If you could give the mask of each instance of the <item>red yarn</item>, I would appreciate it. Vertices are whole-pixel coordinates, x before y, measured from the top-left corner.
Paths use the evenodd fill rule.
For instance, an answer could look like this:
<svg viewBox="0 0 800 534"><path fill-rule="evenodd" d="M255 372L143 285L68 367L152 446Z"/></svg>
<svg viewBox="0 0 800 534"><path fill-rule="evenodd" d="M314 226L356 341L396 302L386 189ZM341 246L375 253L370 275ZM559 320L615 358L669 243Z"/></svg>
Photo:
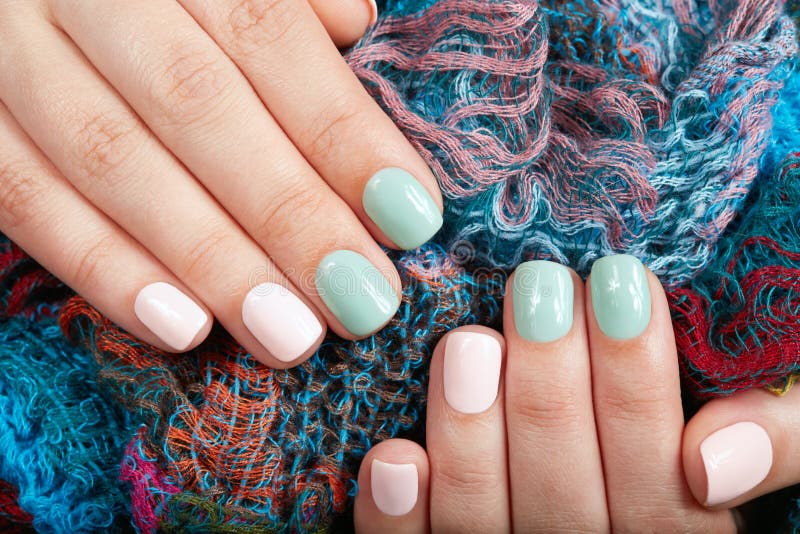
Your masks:
<svg viewBox="0 0 800 534"><path fill-rule="evenodd" d="M800 269L774 265L750 270L739 282L739 291L732 292L731 303L737 311L727 320L713 323L713 331L708 299L690 289L675 289L667 293L673 316L677 346L685 378L691 385L696 396L706 398L729 394L739 390L769 386L783 381L800 366L800 324L792 311L800 309ZM746 240L728 264L727 273L732 274L746 248L758 245L769 249L793 261L800 261L800 254L784 250L774 240L764 237L754 237ZM723 277L714 296L715 300L722 298L730 281ZM764 293L779 292L781 297L765 299Z"/></svg>
<svg viewBox="0 0 800 534"><path fill-rule="evenodd" d="M0 480L0 529L4 533L20 533L33 531L30 526L33 520L32 516L20 508L18 501L18 492L16 488L6 481Z"/></svg>

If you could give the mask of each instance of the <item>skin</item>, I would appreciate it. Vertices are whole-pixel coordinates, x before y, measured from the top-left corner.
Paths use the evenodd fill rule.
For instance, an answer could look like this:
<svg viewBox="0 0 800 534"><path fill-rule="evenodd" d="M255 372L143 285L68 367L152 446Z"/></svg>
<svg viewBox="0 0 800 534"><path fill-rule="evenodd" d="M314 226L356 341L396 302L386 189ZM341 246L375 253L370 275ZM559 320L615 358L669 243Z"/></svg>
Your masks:
<svg viewBox="0 0 800 534"><path fill-rule="evenodd" d="M343 338L354 339L324 304L314 285L314 273L321 260L336 249L360 252L387 278L397 294L402 289L397 272L379 244L397 248L366 215L361 202L365 184L374 173L386 167L402 167L415 176L441 209L441 193L428 167L347 67L337 47L351 44L363 34L376 15L370 0L147 0L139 2L109 2L105 0L0 0L0 167L3 191L0 203L0 230L107 316L135 336L166 351L176 351L153 334L133 312L137 292L149 283L164 282L175 286L220 323L258 360L277 369L297 365L314 353L329 327ZM252 286L271 281L299 296L324 326L315 344L292 362L282 362L268 352L242 322L242 302ZM200 344L211 328L210 321L185 350Z"/></svg>
<svg viewBox="0 0 800 534"><path fill-rule="evenodd" d="M437 344L432 361L428 395L426 448L399 438L378 444L364 457L359 474L354 520L356 532L539 532L544 531L611 532L736 532L739 517L736 507L759 496L800 482L800 468L794 459L800 451L796 433L800 392L796 387L782 398L764 391L750 391L709 402L685 425L683 420L677 355L665 295L655 276L648 272L652 312L650 323L641 336L623 341L608 338L600 331L591 308L590 278L585 284L572 272L575 290L573 327L566 337L547 343L529 342L515 332L511 299L505 299L503 334L477 325L458 329L493 335L503 346L503 367L498 395L493 405L482 413L466 415L454 411L443 396L442 359L450 332ZM739 498L712 508L705 507L707 484L699 444L715 430L742 421L752 421L767 429L774 451L773 467L762 482ZM413 510L402 516L387 516L378 509L371 497L370 478L373 458L389 463L415 463L419 476L419 496Z"/></svg>

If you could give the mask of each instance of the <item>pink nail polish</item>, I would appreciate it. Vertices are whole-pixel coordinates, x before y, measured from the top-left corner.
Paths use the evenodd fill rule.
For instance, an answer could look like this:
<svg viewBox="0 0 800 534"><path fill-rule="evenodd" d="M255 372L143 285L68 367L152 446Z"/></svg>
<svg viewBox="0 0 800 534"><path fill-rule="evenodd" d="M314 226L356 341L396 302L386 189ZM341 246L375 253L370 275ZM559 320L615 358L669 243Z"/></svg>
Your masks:
<svg viewBox="0 0 800 534"><path fill-rule="evenodd" d="M160 282L156 282L148 285L141 289L135 300L134 307L135 314L144 325L164 342L177 351L185 350L210 320L206 312L190 298L171 284Z"/></svg>
<svg viewBox="0 0 800 534"><path fill-rule="evenodd" d="M242 318L245 325L264 347L276 358L284 362L290 362L303 354L318 340L323 331L322 325L312 311L293 293L284 287L273 283L265 283L252 288L245 297L242 308Z"/></svg>
<svg viewBox="0 0 800 534"><path fill-rule="evenodd" d="M376 506L382 513L392 516L401 516L406 514L414 508L418 497L418 472L415 464L389 464L373 458L371 466L371 488L373 500Z"/></svg>
<svg viewBox="0 0 800 534"><path fill-rule="evenodd" d="M461 331L448 334L445 349L443 372L444 392L446 401L453 409L466 414L475 414L487 410L494 402L497 396L501 369L501 347L497 339L489 335L466 331Z"/></svg>
<svg viewBox="0 0 800 534"><path fill-rule="evenodd" d="M741 422L718 430L707 437L700 445L700 450L707 476L708 490L705 506L713 506L733 500L754 488L766 478L772 466L773 451L770 439L764 428L754 422Z"/></svg>
<svg viewBox="0 0 800 534"><path fill-rule="evenodd" d="M370 26L374 25L377 20L378 12L377 3L376 5L376 0L367 0L368 3L371 11Z"/></svg>

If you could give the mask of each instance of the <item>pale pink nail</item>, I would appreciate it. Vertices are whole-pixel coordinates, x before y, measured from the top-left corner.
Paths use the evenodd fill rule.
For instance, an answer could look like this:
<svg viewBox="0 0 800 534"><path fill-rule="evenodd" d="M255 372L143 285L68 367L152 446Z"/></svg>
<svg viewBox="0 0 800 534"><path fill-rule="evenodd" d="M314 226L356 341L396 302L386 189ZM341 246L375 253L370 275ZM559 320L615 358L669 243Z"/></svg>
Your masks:
<svg viewBox="0 0 800 534"><path fill-rule="evenodd" d="M207 325L209 318L205 311L190 298L171 284L157 281L142 288L135 299L134 310L137 316L142 323L165 343L177 351L185 350L192 342L201 330Z"/></svg>
<svg viewBox="0 0 800 534"><path fill-rule="evenodd" d="M707 475L708 489L705 506L713 506L733 500L751 490L765 479L772 466L773 451L770 439L764 428L754 422L742 422L718 430L706 438L699 447Z"/></svg>
<svg viewBox="0 0 800 534"><path fill-rule="evenodd" d="M453 409L466 414L473 414L483 412L493 404L497 396L501 369L501 348L497 339L489 335L464 331L449 334L446 342L443 369L444 392L446 401Z"/></svg>
<svg viewBox="0 0 800 534"><path fill-rule="evenodd" d="M392 464L373 459L371 467L371 488L373 500L377 508L384 514L394 516L401 516L406 514L414 508L418 495L418 472L415 464Z"/></svg>
<svg viewBox="0 0 800 534"><path fill-rule="evenodd" d="M242 308L242 318L245 325L264 347L276 358L284 362L290 362L305 353L319 338L323 331L323 327L312 311L293 293L284 287L273 283L263 283L251 289L245 297Z"/></svg>
<svg viewBox="0 0 800 534"><path fill-rule="evenodd" d="M373 25L377 21L378 11L376 0L367 0L371 12L370 25Z"/></svg>

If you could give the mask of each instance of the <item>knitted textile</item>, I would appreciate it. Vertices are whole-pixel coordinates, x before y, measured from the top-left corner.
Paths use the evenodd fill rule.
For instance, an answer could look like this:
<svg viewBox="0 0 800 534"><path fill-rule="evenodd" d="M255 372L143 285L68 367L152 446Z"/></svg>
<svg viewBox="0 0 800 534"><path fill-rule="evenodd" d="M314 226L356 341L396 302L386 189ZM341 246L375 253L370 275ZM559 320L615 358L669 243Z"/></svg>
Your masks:
<svg viewBox="0 0 800 534"><path fill-rule="evenodd" d="M499 327L504 279L521 260L553 258L586 274L595 258L617 251L638 255L667 285L686 387L698 400L755 387L789 388L800 365L800 74L795 69L797 3L763 0L550 0L546 1L396 0L383 4L381 20L346 57L352 68L435 171L445 196L445 226L432 242L413 252L391 253L405 286L400 311L386 328L366 340L347 343L331 335L313 358L294 370L274 371L259 365L220 328L190 354L171 356L136 341L59 283L7 240L0 240L0 480L0 522L47 531L123 530L128 523L143 531L209 532L324 531L351 504L359 462L370 446L394 436L418 438L424 423L427 364L437 339L455 326L476 323ZM800 515L795 494L784 514L791 523Z"/></svg>

